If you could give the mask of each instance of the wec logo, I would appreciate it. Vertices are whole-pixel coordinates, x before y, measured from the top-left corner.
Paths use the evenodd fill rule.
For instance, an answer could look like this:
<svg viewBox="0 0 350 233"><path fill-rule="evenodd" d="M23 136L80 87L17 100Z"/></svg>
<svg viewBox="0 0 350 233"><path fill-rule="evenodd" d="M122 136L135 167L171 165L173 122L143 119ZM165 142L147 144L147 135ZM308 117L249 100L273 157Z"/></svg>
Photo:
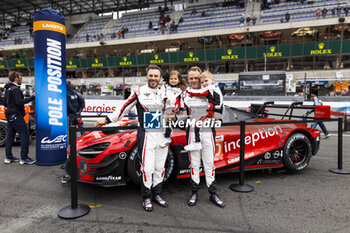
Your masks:
<svg viewBox="0 0 350 233"><path fill-rule="evenodd" d="M46 144L59 143L66 142L67 135L58 135L60 136L55 137L57 138L51 139L48 137L44 137L41 141L42 144Z"/></svg>

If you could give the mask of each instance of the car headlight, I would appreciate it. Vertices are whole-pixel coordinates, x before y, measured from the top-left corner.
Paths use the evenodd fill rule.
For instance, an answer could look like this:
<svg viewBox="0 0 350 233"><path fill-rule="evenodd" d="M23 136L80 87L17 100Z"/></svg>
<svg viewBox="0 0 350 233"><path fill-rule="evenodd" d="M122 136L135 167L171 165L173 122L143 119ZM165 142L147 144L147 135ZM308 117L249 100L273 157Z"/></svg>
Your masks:
<svg viewBox="0 0 350 233"><path fill-rule="evenodd" d="M109 142L104 142L106 143L101 143L90 146L82 149L77 152L77 154L78 156L86 159L90 159L94 158L103 152L111 143Z"/></svg>

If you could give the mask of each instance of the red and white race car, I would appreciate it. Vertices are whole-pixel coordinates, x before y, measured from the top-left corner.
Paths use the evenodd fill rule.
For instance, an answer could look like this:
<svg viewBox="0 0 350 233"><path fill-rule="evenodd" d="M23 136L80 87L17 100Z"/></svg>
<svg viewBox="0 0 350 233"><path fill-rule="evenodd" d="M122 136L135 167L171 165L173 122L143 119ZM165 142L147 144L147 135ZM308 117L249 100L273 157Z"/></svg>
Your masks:
<svg viewBox="0 0 350 233"><path fill-rule="evenodd" d="M271 168L284 168L293 171L300 171L307 167L312 156L318 152L320 143L320 130L308 128L306 123L274 124L268 124L278 120L261 117L256 114L225 106L224 122L237 122L241 121L252 122L269 122L263 125L247 125L245 139L245 162L246 170L251 170ZM128 180L140 185L141 179L141 173L140 168L141 160L138 154L136 130L102 131L87 132L77 140L77 151L78 181L103 186L114 186L125 185ZM215 161L216 173L225 173L239 170L240 142L240 126L224 126L216 129L216 148ZM182 129L175 129L173 135L166 163L164 179L168 179L171 175L180 178L190 177L190 164L188 154L184 149L186 142L186 131ZM117 123L121 125L137 125L137 120L124 120Z"/></svg>

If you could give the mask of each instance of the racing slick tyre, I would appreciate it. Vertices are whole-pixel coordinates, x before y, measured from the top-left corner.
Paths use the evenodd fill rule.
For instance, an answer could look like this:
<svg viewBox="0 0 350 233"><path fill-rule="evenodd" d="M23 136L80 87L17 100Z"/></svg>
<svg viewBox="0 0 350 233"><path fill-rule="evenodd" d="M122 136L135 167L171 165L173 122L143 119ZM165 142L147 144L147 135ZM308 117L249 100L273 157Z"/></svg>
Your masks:
<svg viewBox="0 0 350 233"><path fill-rule="evenodd" d="M283 158L285 167L289 170L294 171L299 171L305 168L308 164L312 155L312 150L310 141L307 136L301 133L295 133L290 136L287 140L285 144L284 151L284 156Z"/></svg>
<svg viewBox="0 0 350 233"><path fill-rule="evenodd" d="M4 146L6 141L7 133L7 124L6 124L2 122L0 122L0 146Z"/></svg>
<svg viewBox="0 0 350 233"><path fill-rule="evenodd" d="M142 177L141 166L142 161L138 153L138 148L136 145L131 151L127 163L127 167L128 175L132 182L139 186L140 186L142 181L141 178ZM169 179L174 169L175 160L174 155L171 149L169 147L167 159L165 163L164 182Z"/></svg>

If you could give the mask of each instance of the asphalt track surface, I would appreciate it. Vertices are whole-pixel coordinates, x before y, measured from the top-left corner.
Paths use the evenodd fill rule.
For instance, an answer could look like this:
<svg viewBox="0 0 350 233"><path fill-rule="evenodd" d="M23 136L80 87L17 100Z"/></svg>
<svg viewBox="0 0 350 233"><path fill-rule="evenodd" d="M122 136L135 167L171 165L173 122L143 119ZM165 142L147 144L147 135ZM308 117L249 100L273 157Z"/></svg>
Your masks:
<svg viewBox="0 0 350 233"><path fill-rule="evenodd" d="M146 212L142 209L139 188L133 185L111 188L104 188L83 184L78 184L79 196L79 202L92 206L89 215L73 220L62 220L57 215L59 210L64 207L70 205L70 184L64 185L60 183L60 176L64 173L60 166L52 166L48 167L31 165L21 165L14 163L7 165L1 162L0 167L0 232L103 232L232 232L259 233L263 232L280 233L289 232L350 233L350 175L341 175L330 173L328 169L337 167L337 137L335 133L330 138L322 141L320 151L311 161L309 165L304 171L295 174L283 171L256 171L246 173L246 183L254 186L254 191L250 193L239 193L229 190L229 184L238 183L238 173L231 173L217 176L218 193L225 202L227 207L221 209L210 202L204 180L202 179L197 206L190 207L185 203L190 193L190 188L188 180L178 180L169 182L165 184L163 195L169 203L169 208L162 208L154 204L153 212ZM350 170L350 135L344 135L344 160L343 167ZM31 157L35 157L35 147L31 144L30 151ZM14 148L14 154L19 154L20 147L17 144ZM4 158L4 148L0 148L2 161Z"/></svg>

